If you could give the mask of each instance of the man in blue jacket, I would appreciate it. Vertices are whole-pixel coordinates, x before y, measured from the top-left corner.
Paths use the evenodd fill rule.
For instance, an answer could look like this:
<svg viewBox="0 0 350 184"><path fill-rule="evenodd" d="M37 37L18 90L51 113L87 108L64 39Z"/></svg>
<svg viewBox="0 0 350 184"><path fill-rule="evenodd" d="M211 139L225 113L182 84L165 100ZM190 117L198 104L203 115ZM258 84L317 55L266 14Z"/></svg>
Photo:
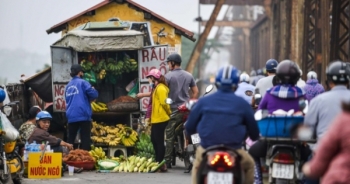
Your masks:
<svg viewBox="0 0 350 184"><path fill-rule="evenodd" d="M72 64L70 76L71 74L72 79L67 85L65 90L66 108L66 116L68 120L68 142L73 145L78 132L80 129L80 134L81 144L80 148L89 151L91 148L91 140L90 136L91 132L91 121L92 111L91 107L90 102L98 98L98 92L86 81L82 79L83 74L84 75L82 67L78 64Z"/></svg>
<svg viewBox="0 0 350 184"><path fill-rule="evenodd" d="M205 149L211 146L223 144L236 150L242 156L241 165L245 174L245 183L250 184L254 182L254 162L251 156L245 151L242 148L243 143L247 137L247 135L253 140L257 140L259 137L259 130L256 122L254 118L253 110L249 104L242 98L235 95L235 91L238 87L239 79L238 72L236 68L232 66L228 66L219 70L219 71L216 77L216 86L219 90L212 94L202 98L196 103L192 109L185 127L188 134L191 135L198 132L201 141L196 153L195 159L192 172L192 183L194 184L198 182L196 176L198 168L202 160L202 154L204 153Z"/></svg>

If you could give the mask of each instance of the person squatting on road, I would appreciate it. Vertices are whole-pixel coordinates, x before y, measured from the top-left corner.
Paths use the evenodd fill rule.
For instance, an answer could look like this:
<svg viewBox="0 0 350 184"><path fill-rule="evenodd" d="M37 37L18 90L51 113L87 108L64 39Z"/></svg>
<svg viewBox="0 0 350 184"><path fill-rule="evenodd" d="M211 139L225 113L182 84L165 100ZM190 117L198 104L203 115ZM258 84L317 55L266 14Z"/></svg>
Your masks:
<svg viewBox="0 0 350 184"><path fill-rule="evenodd" d="M71 74L72 80L68 83L65 89L66 109L66 116L68 120L68 141L70 144L74 144L78 131L80 130L80 135L81 143L80 148L89 151L91 148L91 130L92 118L91 120L92 112L90 102L96 100L98 96L98 92L90 85L91 84L83 79L82 78L84 74L82 67L78 64L73 64L71 67Z"/></svg>
<svg viewBox="0 0 350 184"><path fill-rule="evenodd" d="M285 111L288 111L292 109L296 112L300 111L299 102L304 99L304 93L302 89L296 86L296 84L300 77L300 70L298 66L293 61L285 60L278 64L276 71L276 75L279 80L276 85L266 91L266 93L264 97L260 103L258 109L268 110L269 114L271 114L275 111L281 109ZM255 176L256 184L262 184L262 176L260 162L260 158L265 158L267 151L267 144L265 140L260 140L250 147L249 152L253 157L256 163L256 174Z"/></svg>
<svg viewBox="0 0 350 184"><path fill-rule="evenodd" d="M215 93L201 98L197 102L192 109L187 122L185 125L186 132L190 135L198 132L199 136L201 139L200 145L197 149L195 159L192 170L192 184L196 184L197 180L196 175L200 164L202 160L202 155L208 147L222 144L236 150L242 158L241 163L245 176L245 184L252 184L254 181L254 162L251 156L246 151L242 149L243 141L245 141L247 135L253 140L257 140L259 137L259 130L256 122L254 118L254 112L250 105L242 98L235 95L239 80L238 71L234 66L228 66L220 69L216 77L216 82L215 84L218 89Z"/></svg>
<svg viewBox="0 0 350 184"><path fill-rule="evenodd" d="M158 69L152 69L147 75L150 85L152 89L151 95L149 103L147 110L146 117L151 123L151 139L155 152L155 161L160 162L164 161L165 150L164 139L165 129L168 124L170 117L171 112L169 104L166 103L166 98L168 97L169 89L166 82L165 78ZM166 163L159 170L163 172L167 171Z"/></svg>
<svg viewBox="0 0 350 184"><path fill-rule="evenodd" d="M20 126L19 130L21 141L25 143L29 138L33 132L36 127L37 127L36 118L37 115L40 111L41 113L41 108L38 106L35 106L31 107L28 113L28 120Z"/></svg>
<svg viewBox="0 0 350 184"><path fill-rule="evenodd" d="M313 98L322 93L325 91L323 86L320 84L319 83L317 79L317 75L316 72L312 71L309 71L307 75L307 80L306 84L304 88L306 100L307 99L310 103Z"/></svg>

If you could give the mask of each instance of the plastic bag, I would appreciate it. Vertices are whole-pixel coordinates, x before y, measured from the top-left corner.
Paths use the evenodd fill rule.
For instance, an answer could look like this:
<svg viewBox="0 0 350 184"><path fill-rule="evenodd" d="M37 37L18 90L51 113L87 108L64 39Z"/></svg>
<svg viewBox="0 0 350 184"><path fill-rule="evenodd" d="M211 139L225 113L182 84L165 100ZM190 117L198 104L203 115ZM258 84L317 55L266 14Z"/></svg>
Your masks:
<svg viewBox="0 0 350 184"><path fill-rule="evenodd" d="M91 69L90 72L88 72L84 73L83 79L87 81L91 84L93 85L96 84L96 75Z"/></svg>
<svg viewBox="0 0 350 184"><path fill-rule="evenodd" d="M1 123L2 129L6 134L2 136L4 137L5 141L15 141L19 136L19 132L17 130L8 119L6 116L6 115L1 112L0 113L1 119Z"/></svg>
<svg viewBox="0 0 350 184"><path fill-rule="evenodd" d="M130 92L131 90L135 85L135 80L133 80L125 87L127 88L125 88L127 92Z"/></svg>
<svg viewBox="0 0 350 184"><path fill-rule="evenodd" d="M137 81L136 79L134 87L129 91L128 96L130 96L134 98L135 98L139 91L139 86Z"/></svg>

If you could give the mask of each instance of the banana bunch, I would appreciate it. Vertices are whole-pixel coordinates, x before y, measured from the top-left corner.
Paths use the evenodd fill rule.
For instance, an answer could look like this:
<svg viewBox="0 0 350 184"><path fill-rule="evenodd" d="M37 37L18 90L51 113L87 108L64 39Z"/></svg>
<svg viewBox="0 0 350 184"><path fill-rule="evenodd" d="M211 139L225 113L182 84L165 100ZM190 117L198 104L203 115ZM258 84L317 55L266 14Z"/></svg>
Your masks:
<svg viewBox="0 0 350 184"><path fill-rule="evenodd" d="M90 71L93 67L93 63L90 61L86 61L85 59L81 61L81 64L80 64L84 71Z"/></svg>
<svg viewBox="0 0 350 184"><path fill-rule="evenodd" d="M100 80L104 79L107 73L105 73L107 72L103 69L99 72L98 77Z"/></svg>
<svg viewBox="0 0 350 184"><path fill-rule="evenodd" d="M100 160L105 159L107 158L104 151L103 151L101 147L97 147L95 148L90 151L89 152L89 153L93 158L95 162L96 162Z"/></svg>
<svg viewBox="0 0 350 184"><path fill-rule="evenodd" d="M161 162L163 163L154 162L152 158L148 159L146 157L142 157L130 156L124 161L119 163L121 164L113 169L114 172L153 172L161 165L165 163Z"/></svg>
<svg viewBox="0 0 350 184"><path fill-rule="evenodd" d="M138 69L138 64L135 59L128 59L130 60L125 60L124 63L124 71L127 73L134 71L137 71Z"/></svg>
<svg viewBox="0 0 350 184"><path fill-rule="evenodd" d="M143 133L139 136L139 140L136 144L137 154L137 156L149 158L154 158L155 152L153 146L153 144L151 142L150 136L144 133Z"/></svg>
<svg viewBox="0 0 350 184"><path fill-rule="evenodd" d="M104 112L108 110L107 105L101 102L91 102L91 107L93 112Z"/></svg>
<svg viewBox="0 0 350 184"><path fill-rule="evenodd" d="M116 146L120 144L121 138L119 137L117 138L116 138L112 140L109 142L108 143L109 146Z"/></svg>
<svg viewBox="0 0 350 184"><path fill-rule="evenodd" d="M121 139L121 143L122 141L123 145L128 146L126 147L134 146L137 140L138 140L138 136L137 132L129 127L124 126L124 130L121 130L120 132L122 136Z"/></svg>

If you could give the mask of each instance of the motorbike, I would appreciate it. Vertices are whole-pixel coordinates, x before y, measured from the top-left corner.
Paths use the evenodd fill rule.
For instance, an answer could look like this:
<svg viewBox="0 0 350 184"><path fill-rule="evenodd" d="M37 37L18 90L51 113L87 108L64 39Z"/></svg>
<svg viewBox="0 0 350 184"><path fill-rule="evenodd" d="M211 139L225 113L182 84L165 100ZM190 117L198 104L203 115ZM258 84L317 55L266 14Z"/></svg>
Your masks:
<svg viewBox="0 0 350 184"><path fill-rule="evenodd" d="M175 131L175 136L174 147L172 157L172 165L176 165L176 157L177 157L182 161L184 162L186 170L185 173L189 173L191 171L193 163L195 156L196 149L200 143L200 139L198 134L190 135L191 139L187 138L190 136L187 136L184 127L185 124L190 111L193 106L197 101L196 99L192 99L187 102L179 106L176 111L173 111L171 115L172 116L176 115L178 113L184 113L183 120L180 124L176 126ZM214 86L212 85L208 85L205 90L205 92L203 96L209 93L213 90ZM165 103L171 104L173 103L172 99L168 98Z"/></svg>
<svg viewBox="0 0 350 184"><path fill-rule="evenodd" d="M244 173L242 169L240 164L241 158L239 154L235 150L230 148L223 145L216 145L218 146L213 146L206 149L202 156L203 158L198 169L197 174L197 184L214 184L218 183L233 184L231 183L238 184L242 184L244 179Z"/></svg>
<svg viewBox="0 0 350 184"><path fill-rule="evenodd" d="M267 142L266 164L269 168L268 179L269 183L274 184L294 184L301 183L302 179L302 173L301 169L303 165L306 160L303 160L301 155L302 149L307 149L305 146L306 143L314 143L317 141L312 138L312 131L298 123L293 125L295 130L290 131L291 137L267 137L261 138ZM258 121L267 117L268 113L264 110L258 110L254 118ZM306 114L308 109L308 103L301 102L300 105L303 113ZM292 114L294 113L294 109L289 111L286 116L290 116L293 120Z"/></svg>
<svg viewBox="0 0 350 184"><path fill-rule="evenodd" d="M14 184L21 184L23 172L24 172L24 164L22 159L20 155L19 154L19 149L17 145L17 141L9 141L11 142L6 141L4 137L2 136L6 134L7 133L1 130L0 141L0 184L2 184L11 183L11 179ZM7 116L11 113L12 108L13 107L11 106L18 105L19 101L14 101L16 102L11 102L1 107L1 110L4 111Z"/></svg>

